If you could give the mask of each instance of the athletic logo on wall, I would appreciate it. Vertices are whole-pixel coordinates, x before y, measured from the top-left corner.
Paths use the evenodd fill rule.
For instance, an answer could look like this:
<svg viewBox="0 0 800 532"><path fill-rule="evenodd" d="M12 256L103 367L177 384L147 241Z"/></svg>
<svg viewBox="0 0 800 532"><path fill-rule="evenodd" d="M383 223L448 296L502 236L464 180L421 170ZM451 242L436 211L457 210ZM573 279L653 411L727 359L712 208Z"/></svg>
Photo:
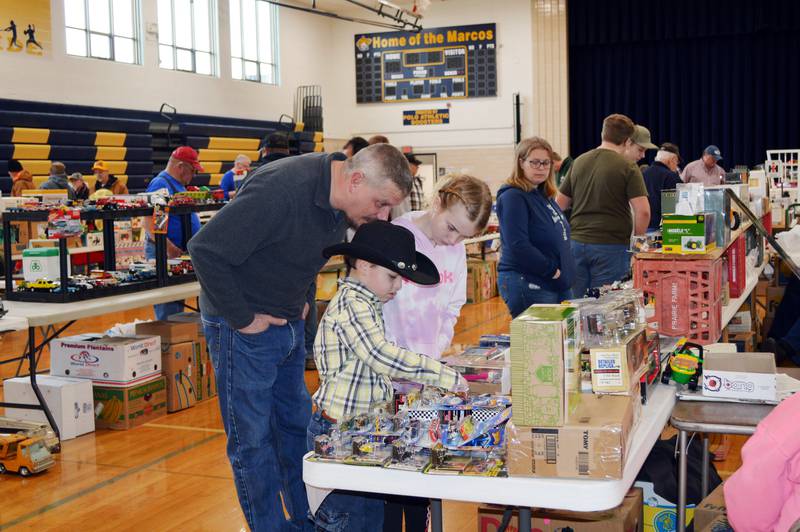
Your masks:
<svg viewBox="0 0 800 532"><path fill-rule="evenodd" d="M38 56L44 55L46 51L50 49L51 35L50 0L0 0L0 52L4 52Z"/></svg>
<svg viewBox="0 0 800 532"><path fill-rule="evenodd" d="M475 25L426 29L419 32L391 32L354 35L356 61L356 79L357 103L378 103L497 96L496 41L495 23Z"/></svg>

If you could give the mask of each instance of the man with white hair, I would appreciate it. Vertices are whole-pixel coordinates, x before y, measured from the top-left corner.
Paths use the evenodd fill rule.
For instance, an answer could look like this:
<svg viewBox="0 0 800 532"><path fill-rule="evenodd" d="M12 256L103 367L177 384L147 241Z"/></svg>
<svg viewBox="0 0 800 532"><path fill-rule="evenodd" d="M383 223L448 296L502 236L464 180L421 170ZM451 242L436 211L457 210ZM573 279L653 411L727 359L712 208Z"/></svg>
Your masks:
<svg viewBox="0 0 800 532"><path fill-rule="evenodd" d="M225 199L232 199L249 171L252 161L247 155L239 154L234 161L234 167L223 175L220 182L220 187L224 192Z"/></svg>
<svg viewBox="0 0 800 532"><path fill-rule="evenodd" d="M281 159L258 167L239 189L236 199L215 215L188 244L201 289L200 306L205 334L217 377L221 415L228 439L227 448L242 509L251 531L301 530L310 525L307 519L308 505L302 475L302 457L307 451L307 429L311 414L311 401L304 381L305 361L304 320L308 312L307 291L326 260L322 254L323 248L343 241L346 229L377 219L387 220L391 209L410 193L413 179L405 156L390 144L379 144L365 148L348 160L343 153L314 153ZM290 519L284 517L284 505Z"/></svg>
<svg viewBox="0 0 800 532"><path fill-rule="evenodd" d="M651 215L648 230L654 230L660 227L662 214L661 209L661 191L675 189L677 184L682 182L677 171L680 158L678 146L671 143L663 143L656 155L654 163L643 172L644 181L647 189Z"/></svg>

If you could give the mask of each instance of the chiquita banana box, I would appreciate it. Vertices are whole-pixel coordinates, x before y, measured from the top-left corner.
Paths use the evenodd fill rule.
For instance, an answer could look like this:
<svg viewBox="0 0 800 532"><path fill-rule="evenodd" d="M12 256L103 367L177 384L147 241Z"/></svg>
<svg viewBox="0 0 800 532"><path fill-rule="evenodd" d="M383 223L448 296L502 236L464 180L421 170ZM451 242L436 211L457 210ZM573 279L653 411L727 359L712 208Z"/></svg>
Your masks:
<svg viewBox="0 0 800 532"><path fill-rule="evenodd" d="M95 408L95 428L105 428L119 430L126 430L153 420L166 414L166 379L162 376L146 382L127 387L118 387L97 385L93 385L93 392Z"/></svg>

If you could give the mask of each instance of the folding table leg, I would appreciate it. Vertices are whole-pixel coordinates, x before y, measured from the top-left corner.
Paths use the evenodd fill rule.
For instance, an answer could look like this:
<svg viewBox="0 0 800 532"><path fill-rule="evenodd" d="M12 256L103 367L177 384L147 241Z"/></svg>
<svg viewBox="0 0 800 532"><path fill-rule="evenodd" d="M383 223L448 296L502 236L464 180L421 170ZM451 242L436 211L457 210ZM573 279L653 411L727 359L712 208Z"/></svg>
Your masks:
<svg viewBox="0 0 800 532"><path fill-rule="evenodd" d="M531 511L530 507L519 507L519 525L518 530L521 532L528 532L532 529L531 520Z"/></svg>
<svg viewBox="0 0 800 532"><path fill-rule="evenodd" d="M442 504L441 499L430 499L431 517L431 526L432 532L443 532Z"/></svg>
<svg viewBox="0 0 800 532"><path fill-rule="evenodd" d="M703 450L702 467L701 488L703 499L708 495L709 483L709 470L710 466L709 443L709 439L707 434L703 434Z"/></svg>
<svg viewBox="0 0 800 532"><path fill-rule="evenodd" d="M678 488L677 531L682 532L686 529L686 508L687 486L687 432L682 430L679 433L679 484Z"/></svg>

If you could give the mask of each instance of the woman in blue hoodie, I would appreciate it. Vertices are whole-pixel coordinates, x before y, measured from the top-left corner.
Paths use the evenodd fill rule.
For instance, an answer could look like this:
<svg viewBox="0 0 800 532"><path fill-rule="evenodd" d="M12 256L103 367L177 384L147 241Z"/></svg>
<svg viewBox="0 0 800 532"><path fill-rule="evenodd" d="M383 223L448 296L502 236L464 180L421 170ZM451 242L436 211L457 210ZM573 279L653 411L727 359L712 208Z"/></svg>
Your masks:
<svg viewBox="0 0 800 532"><path fill-rule="evenodd" d="M498 269L498 284L500 293L514 318L533 304L554 304L570 298L575 268L570 248L570 226L554 199L557 191L554 180L553 149L547 140L533 136L520 142L515 150L515 166L512 175L497 193L497 212L500 224L502 251Z"/></svg>

